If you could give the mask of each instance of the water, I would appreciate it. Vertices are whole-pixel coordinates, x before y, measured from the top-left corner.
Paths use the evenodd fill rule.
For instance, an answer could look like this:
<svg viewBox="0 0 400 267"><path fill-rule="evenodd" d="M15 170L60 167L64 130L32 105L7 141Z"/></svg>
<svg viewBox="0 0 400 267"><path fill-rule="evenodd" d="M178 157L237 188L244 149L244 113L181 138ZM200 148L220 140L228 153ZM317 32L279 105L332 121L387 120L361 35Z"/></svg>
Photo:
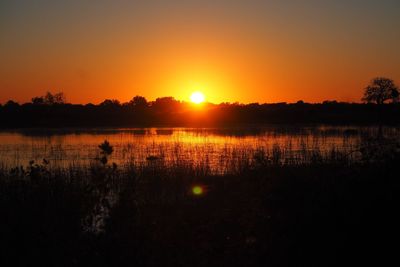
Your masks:
<svg viewBox="0 0 400 267"><path fill-rule="evenodd" d="M28 165L30 160L41 161L45 159L50 160L50 166L58 167L85 166L94 161L99 152L98 145L107 139L115 149L111 160L119 164L135 163L140 164L147 162L151 159L162 160L168 164L173 164L185 162L192 165L206 164L215 169L223 169L234 161L239 161L247 158L251 159L255 152L262 150L268 155L279 153L281 160L302 162L307 161L312 153L317 153L326 158L334 151L346 153L352 157L357 158L357 152L363 137L376 135L377 129L373 127L358 127L354 126L338 127L327 126L307 127L270 126L270 127L238 128L144 128L122 129L94 129L32 130L0 131L0 165L9 167ZM383 129L386 136L399 136L399 129L392 127Z"/></svg>

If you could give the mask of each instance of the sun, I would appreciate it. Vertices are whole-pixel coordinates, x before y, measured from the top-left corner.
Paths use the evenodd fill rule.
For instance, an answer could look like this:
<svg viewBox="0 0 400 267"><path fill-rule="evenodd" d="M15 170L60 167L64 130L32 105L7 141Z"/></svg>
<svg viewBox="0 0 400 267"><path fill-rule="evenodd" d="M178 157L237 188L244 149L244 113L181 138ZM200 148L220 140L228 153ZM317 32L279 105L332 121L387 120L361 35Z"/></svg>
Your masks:
<svg viewBox="0 0 400 267"><path fill-rule="evenodd" d="M205 97L203 93L199 91L198 91L191 93L190 99L193 103L198 104L200 104L204 102L205 101Z"/></svg>

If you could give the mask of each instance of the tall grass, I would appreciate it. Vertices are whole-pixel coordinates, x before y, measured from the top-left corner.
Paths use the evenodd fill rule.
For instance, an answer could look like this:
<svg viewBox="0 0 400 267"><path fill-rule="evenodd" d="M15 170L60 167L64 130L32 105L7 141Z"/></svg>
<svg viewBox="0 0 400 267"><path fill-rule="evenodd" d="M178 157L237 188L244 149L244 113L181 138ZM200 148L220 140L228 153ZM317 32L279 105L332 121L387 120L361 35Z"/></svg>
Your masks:
<svg viewBox="0 0 400 267"><path fill-rule="evenodd" d="M0 134L0 162L8 167L24 165L31 160L40 161L44 158L50 161L50 168L67 168L71 165L87 167L96 156L98 144L106 138L110 140L114 147L113 159L119 166L131 162L136 165L145 163L148 157L162 157L165 162L173 164L177 161L183 160L196 162L200 164L207 163L214 172L222 172L229 167L229 161L236 161L231 156L240 157L244 154L250 155L263 148L270 158L274 152L279 152L282 162L306 162L319 156L328 160L333 150L345 154L349 154L350 160L359 160L360 153L352 152L359 149L364 138L374 136L377 130L372 127L324 127L269 127L257 129L169 129L149 129L135 130L123 129L116 131L70 132L45 135L31 135L27 132L22 133L18 132L4 133ZM398 129L394 127L386 127L383 134L388 137L398 137Z"/></svg>
<svg viewBox="0 0 400 267"><path fill-rule="evenodd" d="M397 168L400 159L397 142L366 139L364 145L354 151L308 149L307 141L298 152L289 145L274 144L271 149L260 147L245 149L226 147L215 157L213 147L205 148L196 147L189 158L179 143L167 147L155 145L152 150L141 150L137 155L129 150L123 153L134 154L135 158L114 164L118 148L111 149L104 145L97 150L89 164L74 163L59 165L46 161L28 163L22 167L0 166L0 208L2 212L0 247L5 255L0 260L3 266L11 265L20 266L37 263L55 266L92 265L107 266L129 265L146 266L306 266L315 265L336 266L348 255L355 261L373 253L380 256L391 249L387 242L398 234L397 226L399 222L394 214L399 202ZM194 186L202 187L202 194L196 195L192 190Z"/></svg>

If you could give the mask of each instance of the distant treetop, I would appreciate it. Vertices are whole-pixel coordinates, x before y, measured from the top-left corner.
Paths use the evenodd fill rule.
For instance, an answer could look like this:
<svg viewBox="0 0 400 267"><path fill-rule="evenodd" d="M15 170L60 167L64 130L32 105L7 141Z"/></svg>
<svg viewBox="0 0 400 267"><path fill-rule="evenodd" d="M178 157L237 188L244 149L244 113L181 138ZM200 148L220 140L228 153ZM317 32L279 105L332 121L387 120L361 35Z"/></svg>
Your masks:
<svg viewBox="0 0 400 267"><path fill-rule="evenodd" d="M365 89L364 96L361 100L369 103L384 104L386 100L390 100L394 103L398 102L399 98L399 93L398 88L395 84L393 80L387 78L381 77L375 77L371 82Z"/></svg>
<svg viewBox="0 0 400 267"><path fill-rule="evenodd" d="M66 98L63 92L61 92L53 94L51 92L47 92L46 95L42 96L34 97L32 99L32 103L36 105L48 105L61 104L65 104L66 102Z"/></svg>
<svg viewBox="0 0 400 267"><path fill-rule="evenodd" d="M135 96L129 103L129 105L136 107L142 107L140 108L148 107L148 102L145 97L141 96Z"/></svg>

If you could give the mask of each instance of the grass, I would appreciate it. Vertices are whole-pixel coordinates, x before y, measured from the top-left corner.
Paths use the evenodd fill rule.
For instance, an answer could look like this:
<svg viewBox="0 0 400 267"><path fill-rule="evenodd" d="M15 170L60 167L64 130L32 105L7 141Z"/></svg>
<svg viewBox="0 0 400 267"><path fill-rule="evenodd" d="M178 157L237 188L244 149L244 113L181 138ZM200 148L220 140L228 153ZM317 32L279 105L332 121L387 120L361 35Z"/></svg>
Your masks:
<svg viewBox="0 0 400 267"><path fill-rule="evenodd" d="M357 150L363 138L376 135L377 127L330 127L326 126L314 127L296 127L274 126L274 127L250 128L238 129L234 128L202 129L139 129L71 130L37 130L10 132L0 132L0 164L10 168L15 166L26 165L30 160L41 161L44 157L50 161L49 168L68 168L72 164L86 169L97 154L97 145L105 139L109 140L115 149L112 158L119 166L129 163L137 165L146 163L148 157L162 157L167 164L174 164L183 160L201 163L205 162L213 170L220 173L230 169L231 160L241 161L240 157L243 155L247 158L251 158L255 151L263 149L269 157L274 151L280 153L281 161L299 162L303 163L309 161L312 153L317 152L320 156L329 160L331 151L334 150L345 153ZM398 127L385 127L383 131L385 136L398 138L399 134ZM347 156L357 160L360 153L353 153Z"/></svg>
<svg viewBox="0 0 400 267"><path fill-rule="evenodd" d="M51 167L46 162L32 163L25 167L11 168L4 166L0 169L0 201L1 215L0 232L1 266L27 266L38 264L45 266L307 266L335 266L347 263L358 264L376 261L382 265L385 261L396 260L396 247L390 242L398 240L399 235L397 214L400 184L397 173L400 158L396 148L380 151L370 141L357 161L350 155L333 150L323 155L316 150L303 150L308 160L285 160L284 149L275 145L272 150L230 151L221 172L214 172L206 159L197 163L187 160L166 161L162 158L150 158L140 163L129 162L117 165L112 164L112 150L103 144L97 160L92 161L90 166ZM201 194L193 194L200 189Z"/></svg>

